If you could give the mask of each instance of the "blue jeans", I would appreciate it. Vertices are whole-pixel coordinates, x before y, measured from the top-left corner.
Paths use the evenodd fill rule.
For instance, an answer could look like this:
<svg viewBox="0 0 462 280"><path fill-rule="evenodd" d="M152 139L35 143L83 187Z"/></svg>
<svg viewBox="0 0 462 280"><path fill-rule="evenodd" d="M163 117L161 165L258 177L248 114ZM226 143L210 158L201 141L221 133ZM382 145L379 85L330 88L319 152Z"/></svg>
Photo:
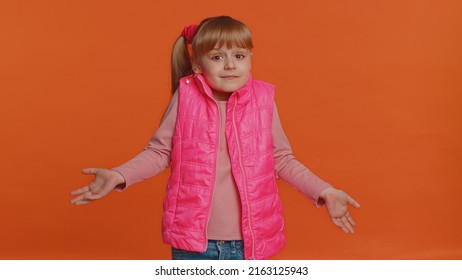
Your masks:
<svg viewBox="0 0 462 280"><path fill-rule="evenodd" d="M172 260L244 260L244 246L243 241L231 241L209 240L208 243L207 250L202 253L189 251L178 249L172 247Z"/></svg>

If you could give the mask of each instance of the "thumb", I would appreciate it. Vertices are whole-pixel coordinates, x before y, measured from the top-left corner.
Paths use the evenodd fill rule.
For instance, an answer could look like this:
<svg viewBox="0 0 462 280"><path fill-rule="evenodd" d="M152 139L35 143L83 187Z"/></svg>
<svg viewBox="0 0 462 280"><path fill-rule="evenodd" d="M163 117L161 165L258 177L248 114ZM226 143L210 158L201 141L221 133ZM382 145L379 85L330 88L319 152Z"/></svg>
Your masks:
<svg viewBox="0 0 462 280"><path fill-rule="evenodd" d="M81 170L82 173L88 175L96 175L98 171L98 168L85 168Z"/></svg>
<svg viewBox="0 0 462 280"><path fill-rule="evenodd" d="M353 206L356 208L360 208L360 204L351 197L349 195L348 200L348 202Z"/></svg>

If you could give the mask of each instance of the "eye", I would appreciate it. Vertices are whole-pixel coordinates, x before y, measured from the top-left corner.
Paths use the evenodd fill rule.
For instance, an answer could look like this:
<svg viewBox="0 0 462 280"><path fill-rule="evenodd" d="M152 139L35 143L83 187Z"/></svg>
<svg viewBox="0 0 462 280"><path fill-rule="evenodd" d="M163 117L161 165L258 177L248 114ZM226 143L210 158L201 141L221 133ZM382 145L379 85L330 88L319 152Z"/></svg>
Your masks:
<svg viewBox="0 0 462 280"><path fill-rule="evenodd" d="M245 54L239 53L234 56L238 59L243 59L247 56L243 55Z"/></svg>
<svg viewBox="0 0 462 280"><path fill-rule="evenodd" d="M211 58L211 60L220 60L222 57L223 56L217 55L212 55Z"/></svg>

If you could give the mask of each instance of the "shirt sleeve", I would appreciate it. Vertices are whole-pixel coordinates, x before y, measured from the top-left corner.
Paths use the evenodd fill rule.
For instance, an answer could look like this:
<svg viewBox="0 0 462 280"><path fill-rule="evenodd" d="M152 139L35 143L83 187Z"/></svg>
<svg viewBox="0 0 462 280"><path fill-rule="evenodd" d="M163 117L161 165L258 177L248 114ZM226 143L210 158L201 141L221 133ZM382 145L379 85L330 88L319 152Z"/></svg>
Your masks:
<svg viewBox="0 0 462 280"><path fill-rule="evenodd" d="M293 153L287 138L282 128L277 109L276 104L274 104L274 109L272 126L273 149L275 161L276 176L284 181L302 193L307 197L319 208L324 202L323 200L319 198L319 194L324 190L332 186L322 180L296 159Z"/></svg>
<svg viewBox="0 0 462 280"><path fill-rule="evenodd" d="M170 162L170 156L172 148L172 140L177 116L178 110L178 94L177 92L173 95L168 107L159 127L144 150L132 159L121 165L112 169L113 170L118 172L125 178L125 184L117 186L115 190L122 191L134 184L147 179L159 173L169 166Z"/></svg>

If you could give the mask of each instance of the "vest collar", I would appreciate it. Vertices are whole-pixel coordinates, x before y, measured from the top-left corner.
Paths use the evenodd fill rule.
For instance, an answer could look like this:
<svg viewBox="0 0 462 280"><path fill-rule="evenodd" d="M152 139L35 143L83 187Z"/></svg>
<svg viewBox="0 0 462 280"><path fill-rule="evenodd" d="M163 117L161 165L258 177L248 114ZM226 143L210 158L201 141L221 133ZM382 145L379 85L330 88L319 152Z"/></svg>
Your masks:
<svg viewBox="0 0 462 280"><path fill-rule="evenodd" d="M212 89L210 87L206 81L204 76L201 74L193 74L192 76L196 82L201 92L207 95L212 98L214 98ZM253 79L252 80L252 75L250 75L248 80L245 85L237 90L231 94L231 99L233 96L237 96L240 98L244 98L249 93Z"/></svg>

